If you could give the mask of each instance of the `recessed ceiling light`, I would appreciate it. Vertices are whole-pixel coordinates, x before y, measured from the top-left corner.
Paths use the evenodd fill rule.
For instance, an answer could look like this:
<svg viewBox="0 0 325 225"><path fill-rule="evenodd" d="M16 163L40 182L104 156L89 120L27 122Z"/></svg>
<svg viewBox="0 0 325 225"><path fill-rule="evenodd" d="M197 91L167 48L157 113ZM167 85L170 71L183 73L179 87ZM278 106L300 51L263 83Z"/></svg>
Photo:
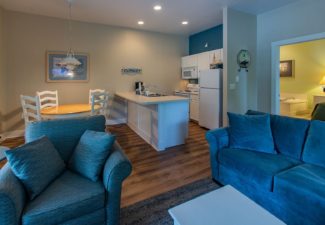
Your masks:
<svg viewBox="0 0 325 225"><path fill-rule="evenodd" d="M182 25L188 25L188 21L182 21Z"/></svg>
<svg viewBox="0 0 325 225"><path fill-rule="evenodd" d="M160 11L162 8L162 6L160 5L156 5L152 8L156 11Z"/></svg>
<svg viewBox="0 0 325 225"><path fill-rule="evenodd" d="M144 21L140 20L139 22L138 20L138 25L144 25Z"/></svg>

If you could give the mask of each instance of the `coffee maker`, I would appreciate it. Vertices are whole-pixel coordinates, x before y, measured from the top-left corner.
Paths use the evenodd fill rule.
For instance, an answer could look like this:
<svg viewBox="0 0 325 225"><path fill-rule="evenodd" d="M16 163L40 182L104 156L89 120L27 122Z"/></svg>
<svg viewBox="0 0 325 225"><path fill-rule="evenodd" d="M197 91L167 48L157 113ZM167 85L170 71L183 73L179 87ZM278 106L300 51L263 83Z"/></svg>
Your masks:
<svg viewBox="0 0 325 225"><path fill-rule="evenodd" d="M135 82L135 91L137 95L142 95L144 91L144 86L143 82L139 81L137 82Z"/></svg>

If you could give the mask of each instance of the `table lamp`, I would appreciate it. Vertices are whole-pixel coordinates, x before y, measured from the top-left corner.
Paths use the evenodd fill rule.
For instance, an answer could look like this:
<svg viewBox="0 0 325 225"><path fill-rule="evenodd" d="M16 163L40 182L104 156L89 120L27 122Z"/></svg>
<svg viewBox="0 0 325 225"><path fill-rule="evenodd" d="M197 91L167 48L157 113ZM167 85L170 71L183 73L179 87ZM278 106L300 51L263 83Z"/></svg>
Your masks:
<svg viewBox="0 0 325 225"><path fill-rule="evenodd" d="M325 75L320 82L320 85L322 85L323 91L325 94Z"/></svg>

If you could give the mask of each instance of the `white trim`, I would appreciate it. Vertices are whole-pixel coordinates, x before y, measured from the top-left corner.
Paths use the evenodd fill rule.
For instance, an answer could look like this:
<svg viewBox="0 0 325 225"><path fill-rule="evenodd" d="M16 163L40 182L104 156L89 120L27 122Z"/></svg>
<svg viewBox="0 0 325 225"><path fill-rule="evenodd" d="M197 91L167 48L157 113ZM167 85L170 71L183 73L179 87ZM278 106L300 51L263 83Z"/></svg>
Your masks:
<svg viewBox="0 0 325 225"><path fill-rule="evenodd" d="M128 121L124 118L120 118L122 119L107 119L106 121L106 125L111 125L126 124L127 122Z"/></svg>
<svg viewBox="0 0 325 225"><path fill-rule="evenodd" d="M280 95L280 78L278 74L280 73L279 69L280 57L280 47L286 45L294 44L299 43L323 39L325 38L325 32L321 32L323 33L320 33L309 35L294 38L275 42L272 42L271 47L271 67L272 65L271 72L271 112L274 114L279 114L280 110L280 99L279 101Z"/></svg>
<svg viewBox="0 0 325 225"><path fill-rule="evenodd" d="M227 115L228 109L228 8L223 8L223 20L224 22L223 29L223 75L222 80L223 78L223 100L222 113L223 127L227 127L228 125L228 119Z"/></svg>

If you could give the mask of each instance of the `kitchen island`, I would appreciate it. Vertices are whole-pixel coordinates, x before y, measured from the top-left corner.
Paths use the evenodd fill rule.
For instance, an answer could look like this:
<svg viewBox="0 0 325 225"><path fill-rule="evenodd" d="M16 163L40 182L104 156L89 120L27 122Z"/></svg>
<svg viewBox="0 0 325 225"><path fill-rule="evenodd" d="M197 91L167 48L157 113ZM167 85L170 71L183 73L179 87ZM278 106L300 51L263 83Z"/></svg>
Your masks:
<svg viewBox="0 0 325 225"><path fill-rule="evenodd" d="M176 96L169 96L149 97L137 95L131 92L116 92L115 96L122 99L126 102L127 110L127 125L157 150L161 151L173 146L184 144L188 134L189 108L189 99L187 98Z"/></svg>

